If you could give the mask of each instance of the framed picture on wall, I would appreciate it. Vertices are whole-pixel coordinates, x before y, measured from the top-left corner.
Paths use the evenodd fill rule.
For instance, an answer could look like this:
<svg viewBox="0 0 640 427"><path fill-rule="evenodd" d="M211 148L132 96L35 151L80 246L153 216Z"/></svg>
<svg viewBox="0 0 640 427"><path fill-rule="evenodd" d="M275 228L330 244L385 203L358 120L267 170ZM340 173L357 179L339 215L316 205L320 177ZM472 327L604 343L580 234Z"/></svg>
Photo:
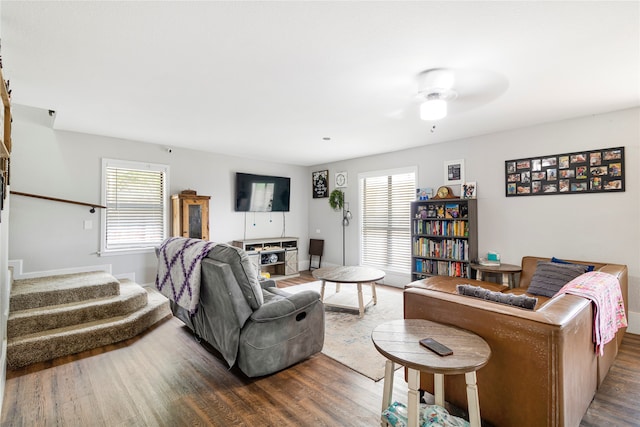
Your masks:
<svg viewBox="0 0 640 427"><path fill-rule="evenodd" d="M444 185L453 185L462 184L464 181L464 159L454 160L444 162Z"/></svg>
<svg viewBox="0 0 640 427"><path fill-rule="evenodd" d="M324 198L328 197L328 170L322 170L318 171L312 172L312 188L313 198Z"/></svg>
<svg viewBox="0 0 640 427"><path fill-rule="evenodd" d="M505 161L505 192L507 197L537 195L574 194L625 191L625 178L624 147L616 147L594 150L587 150L579 152L539 156L531 158L511 160Z"/></svg>

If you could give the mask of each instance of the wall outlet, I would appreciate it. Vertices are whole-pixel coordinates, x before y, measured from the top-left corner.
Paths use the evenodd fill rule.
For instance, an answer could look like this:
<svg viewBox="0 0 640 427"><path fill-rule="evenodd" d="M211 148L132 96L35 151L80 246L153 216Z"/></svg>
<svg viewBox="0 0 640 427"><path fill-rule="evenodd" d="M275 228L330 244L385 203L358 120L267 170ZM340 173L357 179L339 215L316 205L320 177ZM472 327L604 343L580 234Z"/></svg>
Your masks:
<svg viewBox="0 0 640 427"><path fill-rule="evenodd" d="M85 220L84 223L84 230L88 230L92 229L92 220Z"/></svg>
<svg viewBox="0 0 640 427"><path fill-rule="evenodd" d="M320 234L321 232L321 230L319 229L317 229L315 230L316 234Z"/></svg>

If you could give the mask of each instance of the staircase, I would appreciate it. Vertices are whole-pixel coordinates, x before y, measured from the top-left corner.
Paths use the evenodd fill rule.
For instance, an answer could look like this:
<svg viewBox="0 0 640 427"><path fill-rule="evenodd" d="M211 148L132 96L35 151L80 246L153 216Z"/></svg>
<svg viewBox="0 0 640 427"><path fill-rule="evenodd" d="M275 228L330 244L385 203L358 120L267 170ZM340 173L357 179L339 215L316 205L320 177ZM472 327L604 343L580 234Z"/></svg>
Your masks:
<svg viewBox="0 0 640 427"><path fill-rule="evenodd" d="M12 287L7 332L8 341L7 352L7 364L10 369L15 369L28 365L122 341L134 337L154 324L171 315L168 300L154 289L145 288L129 280L119 280L107 273L100 271L96 272L61 275L32 279L14 280Z"/></svg>

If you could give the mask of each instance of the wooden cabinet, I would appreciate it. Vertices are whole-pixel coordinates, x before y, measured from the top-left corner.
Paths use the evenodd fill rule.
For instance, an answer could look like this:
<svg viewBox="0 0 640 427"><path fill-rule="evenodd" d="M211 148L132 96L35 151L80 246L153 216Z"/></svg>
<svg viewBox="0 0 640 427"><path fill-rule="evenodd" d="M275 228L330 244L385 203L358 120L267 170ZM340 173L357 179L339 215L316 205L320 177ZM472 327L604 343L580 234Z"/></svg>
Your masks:
<svg viewBox="0 0 640 427"><path fill-rule="evenodd" d="M4 201L8 194L10 158L12 148L11 131L11 108L9 94L5 81L2 74L2 70L0 69L0 154L0 210L4 209Z"/></svg>
<svg viewBox="0 0 640 427"><path fill-rule="evenodd" d="M176 236L209 240L209 204L210 196L198 196L195 191L187 190L178 194L172 195L172 236Z"/></svg>
<svg viewBox="0 0 640 427"><path fill-rule="evenodd" d="M236 240L232 242L233 246L239 247L244 250L260 272L268 273L271 278L278 279L295 276L299 275L298 260L298 239L294 237L284 237L282 238L250 239L246 240Z"/></svg>
<svg viewBox="0 0 640 427"><path fill-rule="evenodd" d="M429 276L440 275L463 277L471 278L470 263L477 260L477 199L432 199L432 200L412 202L411 211L412 233L412 280L418 280Z"/></svg>

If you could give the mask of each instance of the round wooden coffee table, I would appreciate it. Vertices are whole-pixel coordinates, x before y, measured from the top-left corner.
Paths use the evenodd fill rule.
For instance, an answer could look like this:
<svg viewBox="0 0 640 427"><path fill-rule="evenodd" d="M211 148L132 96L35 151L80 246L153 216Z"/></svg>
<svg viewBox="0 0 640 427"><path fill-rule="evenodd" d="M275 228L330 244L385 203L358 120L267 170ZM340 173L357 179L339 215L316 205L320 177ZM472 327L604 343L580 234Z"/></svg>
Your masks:
<svg viewBox="0 0 640 427"><path fill-rule="evenodd" d="M387 358L384 380L382 410L386 409L392 402L394 363L407 367L408 381L408 417L409 427L417 427L418 423L420 372L434 373L434 393L436 405L444 407L444 375L464 374L466 378L469 419L471 427L480 427L480 413L476 375L476 371L487 364L491 354L490 348L484 339L470 331L421 319L405 319L383 323L374 329L371 336L376 349ZM419 340L430 337L453 350L453 354L448 356L440 356L419 344Z"/></svg>
<svg viewBox="0 0 640 427"><path fill-rule="evenodd" d="M336 283L336 295L340 292L340 283L357 283L358 305L359 317L363 316L366 308L370 303L377 304L377 299L375 286L375 282L382 279L386 276L384 271L372 268L360 266L339 266L337 267L326 267L317 269L312 272L313 277L322 281L321 292L321 299L326 305L331 306L350 309L354 307L339 301L332 302L328 300L325 302L324 294L326 282L331 282ZM372 299L365 305L363 299L362 284L371 283Z"/></svg>

